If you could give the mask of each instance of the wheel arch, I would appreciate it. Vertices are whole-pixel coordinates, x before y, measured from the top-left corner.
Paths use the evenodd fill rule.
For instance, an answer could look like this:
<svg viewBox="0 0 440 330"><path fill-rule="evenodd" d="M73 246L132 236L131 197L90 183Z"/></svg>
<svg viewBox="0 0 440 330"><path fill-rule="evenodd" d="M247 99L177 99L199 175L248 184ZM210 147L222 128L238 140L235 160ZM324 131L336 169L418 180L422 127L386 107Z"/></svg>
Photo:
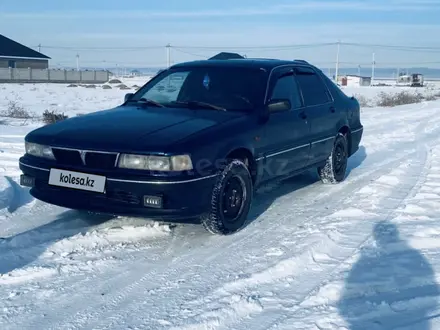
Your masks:
<svg viewBox="0 0 440 330"><path fill-rule="evenodd" d="M338 133L343 134L346 138L348 146L348 151L350 157L352 153L352 140L351 131L348 125L343 125L338 131Z"/></svg>
<svg viewBox="0 0 440 330"><path fill-rule="evenodd" d="M253 183L255 183L257 175L257 163L254 156L252 152L249 148L243 147L238 147L229 151L226 156L226 159L230 160L233 159L238 159L244 161L251 175Z"/></svg>

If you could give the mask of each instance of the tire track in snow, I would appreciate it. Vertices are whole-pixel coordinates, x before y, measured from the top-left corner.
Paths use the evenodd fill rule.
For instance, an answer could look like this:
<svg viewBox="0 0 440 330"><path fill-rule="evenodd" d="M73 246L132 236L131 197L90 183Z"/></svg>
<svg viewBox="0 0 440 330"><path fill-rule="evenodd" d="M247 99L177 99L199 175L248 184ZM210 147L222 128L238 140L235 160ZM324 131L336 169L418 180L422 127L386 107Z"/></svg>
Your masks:
<svg viewBox="0 0 440 330"><path fill-rule="evenodd" d="M380 168L370 171L366 171L362 176L367 182L369 178L368 177L373 172L381 173L378 172L383 171L383 167L386 163L389 166L400 163L399 162L402 158L407 156L413 150L400 152L399 158L388 159L385 155L389 155L389 151L386 150L382 152L370 155L369 159L384 159L386 160L375 164ZM123 297L129 297L129 292L137 292L136 288L146 281L149 278L154 278L157 273L161 274L167 269L159 269L153 274L148 273L143 277L139 278L131 283L129 288L125 288L122 293L109 304L112 306L117 306L121 301L129 299ZM229 245L217 246L220 252L215 254L206 256L209 261L213 260L222 254L222 250L232 248L256 238L256 234L251 230L247 235ZM325 198L332 194L334 194L340 190L346 189L346 195L353 193L347 189L347 185L353 185L361 183L359 178L351 179L349 178L346 183L340 185L329 187L328 191L318 193L318 197ZM130 270L125 271L116 275L116 278L110 280L113 284L104 291L111 292L113 286L117 287L121 284L116 282L119 280L127 282L127 276L130 276ZM310 191L309 195L314 197L310 203L298 204L290 213L298 211L296 215L300 216L304 213L299 211L304 208L320 200L316 195L314 191ZM182 255L174 262L183 262L191 264L194 262L194 256L188 255ZM313 216L304 220L306 222L313 219ZM281 222L285 222L285 218L280 218ZM305 195L306 195L304 199L307 200L307 190ZM264 214L259 218L264 218ZM329 208L332 204L328 204ZM184 231L182 234L185 235Z"/></svg>
<svg viewBox="0 0 440 330"><path fill-rule="evenodd" d="M329 271L327 269L325 279L318 284L292 308L287 309L288 313L285 314L301 313L302 320L307 319L307 314L311 314L317 311L321 316L324 312L324 310L329 304L336 303L337 298L333 302L334 295L324 301L320 300L319 294L324 290L326 286L331 286L334 279L337 275L342 273L348 269L356 260L356 256L364 247L371 246L375 240L370 230L370 234L359 244L353 246L353 252L347 256ZM389 202L384 204L384 208L377 207L380 209L385 209L385 212L381 212L376 218L377 221L391 221L401 213L401 208L406 205L407 201L411 199L420 192L427 180L427 177L431 169L432 157L432 150L429 150L426 155L425 163L418 177L410 176L411 182L409 190L400 198L393 198L393 194L388 198ZM283 315L283 321L274 323L272 328L283 329L285 325L287 329L291 329L292 323L299 315L291 316ZM316 321L316 316L310 327L322 328L328 326L327 321ZM356 227L348 235L344 235L348 238L356 234ZM333 287L328 289L334 292L337 288ZM394 204L391 209L386 208L390 204ZM400 286L398 290L405 290L405 287ZM396 288L389 288L390 292ZM370 287L364 288L368 291ZM427 283L420 283L424 285Z"/></svg>
<svg viewBox="0 0 440 330"><path fill-rule="evenodd" d="M251 242L267 235L267 231L260 231L256 233L250 229L248 233L231 243L223 243L224 238L214 238L219 244L215 248L219 252L211 254L214 245L210 244L210 252L200 255L200 250L198 251L199 255L189 254L182 255L169 266L168 264L156 268L124 287L121 292L117 291L114 297L109 298L114 295L110 293L107 297L107 301L100 311L95 310L91 307L89 313L83 310L68 318L73 320L71 321L65 320L65 323L58 324L52 328L64 327L67 323L71 329L85 326L86 319L95 319L103 313L113 314L110 319L115 320L117 312L109 312L109 308L117 308L118 305L125 305L124 302L133 305L133 300L132 295L138 296L139 292L139 287L148 286L148 281L160 278L164 276L168 278L176 276L180 279L186 279L194 274L194 270L190 268L188 272L182 273L182 268L190 267L195 264L214 262L216 258L223 255L223 251L236 248L239 246L245 246L247 242ZM322 186L323 190L329 188L330 191L323 192L320 196L316 196L314 191L309 192L311 198L313 196L316 198L305 199L307 203L296 205L286 212L288 216L282 217L270 224L273 228L277 227L279 223L285 223L286 218L289 218L291 214L295 214L300 218L305 212L303 209L315 204L319 200L326 199L331 194L345 190L345 193L337 195L337 200L343 200L354 192L349 187L357 188L355 187L361 183L366 184L371 180L372 173L375 173L375 177L379 177L397 164L399 164L403 158L407 156L407 153L402 153L398 159L386 160L381 163L379 167L367 172L358 178L353 179L343 184L332 186ZM335 201L332 200L325 203L309 216L301 221L298 225L301 225L320 216L324 213L330 213L329 209ZM112 286L102 291L113 292L112 287L120 287L121 281L128 282L131 271L127 270L123 274L119 274L116 278L111 278ZM185 232L178 233L176 232L172 235L186 236ZM161 293L165 294L168 290L161 288ZM155 284L150 290L155 289ZM386 163L388 167L384 168ZM267 217L270 217L270 211ZM150 289L144 289L145 292Z"/></svg>
<svg viewBox="0 0 440 330"><path fill-rule="evenodd" d="M344 323L339 316L337 317L331 316L330 319L323 314L330 309L330 313L335 314L333 304L336 303L335 292L339 287L332 285L333 278L341 274L354 263L355 257L363 247L370 246L374 241L373 236L371 234L358 244L353 246L353 252L349 254L334 267L330 271L326 269L326 275L324 280L319 283L306 295L296 304L285 309L281 317L271 324L272 327L266 329L273 329L312 328L325 328L333 326L337 328L336 323L341 323L340 326ZM426 163L422 170L417 180L411 179L415 183L403 198L394 198L391 195L389 199L395 206L379 215L376 220L392 220L401 213L401 208L421 190L426 182L428 174L430 170L432 158L430 152L427 157ZM351 233L345 236L349 238L357 235L355 228ZM320 299L319 295L322 291L326 292L326 289L328 294L324 293L324 296ZM308 319L312 320L308 326L303 322ZM420 284L422 286L427 284L422 280ZM299 320L296 328L294 325L296 320ZM321 317L316 317L313 313L317 313ZM257 324L259 319L251 321ZM399 287L400 290L405 290L405 287ZM368 291L369 287L364 288ZM318 321L320 318L324 321ZM410 289L411 284L407 287ZM377 314L373 316L377 317Z"/></svg>
<svg viewBox="0 0 440 330"><path fill-rule="evenodd" d="M109 308L111 307L115 308L119 305L127 306L126 304L134 305L135 306L143 303L140 301L135 302L124 292L124 298L122 301L119 296L118 299L108 302L103 310L96 314L91 315L88 319L93 319L99 314L104 313L109 314L108 317L103 318L107 320L116 320L118 312ZM228 249L239 244L244 246L249 241L258 241L262 235L262 237L269 234L265 231L261 231L257 233L251 231L248 235L236 242L225 247ZM176 276L180 279L184 280L193 275L195 270L191 269L187 272L183 274L180 264L175 270L172 266L165 274L168 278ZM330 204L334 203L334 199L325 204L316 212L301 221L302 224L318 217L327 215L330 211L327 210ZM375 176L378 177L394 167L394 165L400 163L401 159L390 162L390 166L386 169L380 167L375 171L380 172ZM213 256L203 256L201 259L205 265L223 253L224 249L223 248ZM343 200L354 192L347 189L344 194L338 195L338 201ZM143 278L142 282L152 278L157 279L157 274L148 274ZM287 210L288 216L283 218L280 222L285 222L286 218L290 217L291 214L295 214L295 212L291 210ZM172 288L168 290L160 290L160 294L167 294ZM298 212L296 216L300 217L305 212ZM281 238L277 236L274 241L279 242ZM344 185L338 185L333 188L340 188ZM365 183L371 180L371 178L366 178ZM277 226L277 223L272 223L273 228ZM196 261L191 259L190 265ZM281 237L286 235L285 233L281 233ZM200 265L201 261L200 261L195 263ZM85 321L83 317L81 324ZM136 295L138 294L138 290L136 290ZM128 311L125 316L129 315ZM351 185L355 185L354 181ZM188 263L187 259L184 263ZM302 204L300 208L304 207ZM358 188L362 190L362 187ZM274 235L268 235L271 237ZM136 300L142 300L142 298ZM84 317L84 314L80 314ZM359 184L358 180L356 183ZM194 260L195 256L192 257Z"/></svg>
<svg viewBox="0 0 440 330"><path fill-rule="evenodd" d="M403 140L405 144L411 143L418 144L420 140L429 140L436 139L438 133L440 129L440 119L439 108L426 108L429 102L424 102L417 109L403 110L398 110L404 112L404 120L396 123L395 117L391 116L389 121L383 121L381 113L380 118L380 124L369 127L368 125L364 129L363 143L370 144L371 148L377 151L387 149L398 149L401 145ZM389 143L391 139L397 142ZM385 139L388 143L382 143ZM392 131L388 127L393 127Z"/></svg>
<svg viewBox="0 0 440 330"><path fill-rule="evenodd" d="M239 322L242 329L262 329L277 328L293 314L302 309L302 305L320 290L323 283L349 259L353 257L364 245L371 242L372 238L371 231L366 235L362 231L365 225L362 218L358 223L344 230L344 221L340 224L336 234L323 233L323 239L308 247L302 254L279 261L276 265L261 272L252 274L250 277L226 283L207 296L186 303L186 308L194 311L194 315L184 313L174 318L179 320L187 318L200 320L192 324L178 323L172 329L188 330L192 329L239 328L234 326ZM378 199L373 208L361 198L367 195L361 192L355 193L361 195L360 201L356 202L356 197L337 209L341 211L348 207L359 209L365 214L370 214L368 222L373 222L391 219L397 209L411 195L420 189L420 183L426 179L426 156L420 162L411 160L410 164L418 163L415 168L402 165L396 170L391 170L389 174L381 177L383 180L394 176L395 172L400 172L394 177L402 180L388 191L380 179L366 186L366 188L374 189L381 195ZM296 293L288 299L288 306L282 306L283 314L274 319L272 315L265 314L263 310L281 302L271 298L266 300L258 296L263 292L271 292L271 297L286 291L283 281L287 280L289 288L299 289L302 293ZM256 295L254 306L250 306L246 314L238 308L233 306L233 302L239 297L246 301ZM341 260L340 250L348 249ZM319 261L319 256L325 256L324 263ZM347 240L351 240L350 244L341 244ZM322 228L322 223L314 225ZM329 262L329 260L337 260L337 262ZM253 314L258 315L252 319ZM329 221L334 222L333 218Z"/></svg>

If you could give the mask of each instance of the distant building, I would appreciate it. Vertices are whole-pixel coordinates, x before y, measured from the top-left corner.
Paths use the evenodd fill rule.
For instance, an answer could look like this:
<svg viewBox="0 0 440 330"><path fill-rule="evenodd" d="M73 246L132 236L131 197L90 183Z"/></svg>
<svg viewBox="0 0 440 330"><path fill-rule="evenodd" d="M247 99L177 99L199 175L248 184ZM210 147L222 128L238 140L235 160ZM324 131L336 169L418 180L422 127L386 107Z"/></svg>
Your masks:
<svg viewBox="0 0 440 330"><path fill-rule="evenodd" d="M400 74L397 79L396 84L399 86L401 86L422 87L424 84L424 77L422 74L418 73L414 73L410 74Z"/></svg>
<svg viewBox="0 0 440 330"><path fill-rule="evenodd" d="M351 87L370 86L371 84L371 77L362 76L356 75L344 75L346 76L342 76L338 77L338 83L343 86Z"/></svg>
<svg viewBox="0 0 440 330"><path fill-rule="evenodd" d="M131 71L130 74L132 76L141 76L142 74L139 70L135 69Z"/></svg>
<svg viewBox="0 0 440 330"><path fill-rule="evenodd" d="M49 66L49 57L34 50L8 38L0 34L0 68L22 68L43 69L47 69Z"/></svg>

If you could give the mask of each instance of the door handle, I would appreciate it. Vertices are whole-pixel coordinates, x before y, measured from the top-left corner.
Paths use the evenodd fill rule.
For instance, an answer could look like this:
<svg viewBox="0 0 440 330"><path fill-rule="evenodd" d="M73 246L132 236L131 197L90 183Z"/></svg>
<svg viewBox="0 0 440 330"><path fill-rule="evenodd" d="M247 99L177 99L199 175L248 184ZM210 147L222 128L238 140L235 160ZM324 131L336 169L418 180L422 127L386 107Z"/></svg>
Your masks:
<svg viewBox="0 0 440 330"><path fill-rule="evenodd" d="M329 108L332 113L335 113L336 110L335 107L332 106Z"/></svg>
<svg viewBox="0 0 440 330"><path fill-rule="evenodd" d="M299 117L302 119L306 119L307 117L306 113L303 111L299 113Z"/></svg>

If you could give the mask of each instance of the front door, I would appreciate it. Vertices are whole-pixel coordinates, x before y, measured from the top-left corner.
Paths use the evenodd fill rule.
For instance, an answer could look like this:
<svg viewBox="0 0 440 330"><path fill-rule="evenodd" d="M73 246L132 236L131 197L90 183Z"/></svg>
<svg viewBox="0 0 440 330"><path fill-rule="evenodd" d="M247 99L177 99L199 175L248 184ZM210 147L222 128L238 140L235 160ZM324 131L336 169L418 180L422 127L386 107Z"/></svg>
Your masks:
<svg viewBox="0 0 440 330"><path fill-rule="evenodd" d="M291 108L285 111L270 113L269 119L265 125L264 134L264 141L262 141L262 150L264 155L262 179L264 181L272 178L286 175L304 167L308 160L310 145L310 125L303 106L301 97L294 74L293 68L286 67L275 71L270 82L267 100L276 99L288 99L291 103Z"/></svg>

